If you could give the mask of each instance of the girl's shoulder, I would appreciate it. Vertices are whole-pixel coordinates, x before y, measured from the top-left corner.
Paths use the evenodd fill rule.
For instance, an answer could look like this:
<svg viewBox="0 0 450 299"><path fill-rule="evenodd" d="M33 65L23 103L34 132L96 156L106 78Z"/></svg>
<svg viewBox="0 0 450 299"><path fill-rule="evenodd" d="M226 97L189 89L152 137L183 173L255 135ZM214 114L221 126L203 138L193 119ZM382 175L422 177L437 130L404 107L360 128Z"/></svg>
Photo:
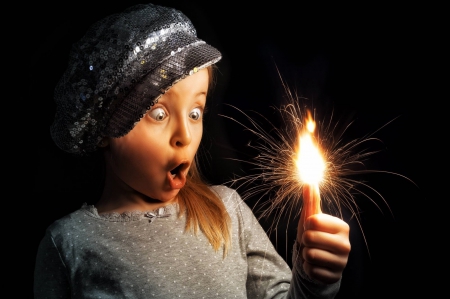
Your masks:
<svg viewBox="0 0 450 299"><path fill-rule="evenodd" d="M224 203L226 207L233 206L237 204L239 204L243 202L240 196L236 190L227 186L223 185L212 185L214 186L210 186L210 187L218 196L223 202Z"/></svg>
<svg viewBox="0 0 450 299"><path fill-rule="evenodd" d="M209 187L220 197L224 204L228 212L231 216L235 215L241 218L244 217L253 216L253 213L249 207L245 202L240 195L237 190L224 185L214 185Z"/></svg>
<svg viewBox="0 0 450 299"><path fill-rule="evenodd" d="M91 207L94 207L89 205L85 203L83 203L81 207L58 219L53 222L47 229L51 229L55 230L59 227L67 225L71 223L73 223L80 222L83 218L87 217L91 217L95 216L93 212Z"/></svg>
<svg viewBox="0 0 450 299"><path fill-rule="evenodd" d="M213 185L209 187L221 198L227 198L234 195L235 193L237 194L236 190L225 185Z"/></svg>

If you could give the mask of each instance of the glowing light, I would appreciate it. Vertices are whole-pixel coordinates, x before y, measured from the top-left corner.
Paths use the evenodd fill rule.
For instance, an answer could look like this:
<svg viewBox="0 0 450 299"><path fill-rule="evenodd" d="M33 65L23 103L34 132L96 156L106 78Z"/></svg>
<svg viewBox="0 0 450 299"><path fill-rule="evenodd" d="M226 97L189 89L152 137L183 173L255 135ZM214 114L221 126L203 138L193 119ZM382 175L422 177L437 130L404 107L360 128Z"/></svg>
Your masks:
<svg viewBox="0 0 450 299"><path fill-rule="evenodd" d="M325 169L325 163L319 150L313 139L313 135L315 127L315 123L309 116L306 122L306 130L302 134L299 139L299 148L297 156L296 164L298 171L299 177L302 182L311 185L320 183L323 177Z"/></svg>
<svg viewBox="0 0 450 299"><path fill-rule="evenodd" d="M292 93L288 86L282 81L287 97L287 103L275 109L279 114L281 123L277 125L273 124L270 119L256 112L250 115L236 107L229 105L244 116L244 122L226 115L222 116L236 122L257 138L248 143L249 147L258 153L252 159L236 160L251 165L255 173L235 178L228 182L237 189L242 189L241 194L244 200L250 199L255 200L255 212L259 219L273 219L268 231L278 233L278 224L284 222L289 227L292 219L298 216L298 206L301 210L300 223L310 215L321 213L322 206L327 213L343 218L343 210L346 209L358 223L364 238L357 199L367 199L381 211L381 205L376 201L377 197L390 210L388 203L380 193L366 182L359 179L358 174L374 173L395 175L413 182L401 174L381 170L367 169L363 161L383 149L377 150L380 145L384 148L382 142L373 135L393 121L392 120L373 132L356 139L346 140L344 134L353 123L341 123L333 119L333 114L316 122L313 119L302 98ZM371 147L377 144L377 148Z"/></svg>
<svg viewBox="0 0 450 299"><path fill-rule="evenodd" d="M306 134L300 137L300 150L299 157L296 163L301 181L308 184L318 184L322 179L325 168L325 164L319 151L314 144L312 139L310 135Z"/></svg>
<svg viewBox="0 0 450 299"><path fill-rule="evenodd" d="M314 121L312 120L308 120L306 124L306 126L307 130L311 133L315 133L314 132L316 126Z"/></svg>

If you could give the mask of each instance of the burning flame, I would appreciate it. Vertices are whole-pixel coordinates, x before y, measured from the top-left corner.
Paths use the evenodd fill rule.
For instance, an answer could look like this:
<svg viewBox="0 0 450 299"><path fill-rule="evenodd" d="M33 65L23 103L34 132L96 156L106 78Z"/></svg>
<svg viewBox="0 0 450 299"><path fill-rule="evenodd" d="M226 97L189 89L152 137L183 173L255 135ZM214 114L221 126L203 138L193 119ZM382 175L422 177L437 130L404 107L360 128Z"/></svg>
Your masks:
<svg viewBox="0 0 450 299"><path fill-rule="evenodd" d="M305 122L305 126L306 130L303 131L299 139L299 149L297 155L296 165L298 170L299 177L302 182L312 186L316 185L317 187L321 180L322 180L325 169L325 163L320 152L320 151L315 143L313 134L315 129L315 123L311 116L311 114L308 110L308 116Z"/></svg>

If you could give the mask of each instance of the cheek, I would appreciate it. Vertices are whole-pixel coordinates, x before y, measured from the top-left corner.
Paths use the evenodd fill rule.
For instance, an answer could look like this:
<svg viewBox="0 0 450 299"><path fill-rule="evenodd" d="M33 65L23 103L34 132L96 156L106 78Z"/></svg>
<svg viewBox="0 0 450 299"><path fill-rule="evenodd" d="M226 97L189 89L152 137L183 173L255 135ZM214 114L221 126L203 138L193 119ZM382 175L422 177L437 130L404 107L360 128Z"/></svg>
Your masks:
<svg viewBox="0 0 450 299"><path fill-rule="evenodd" d="M197 127L194 134L195 138L194 136L195 141L193 141L197 143L197 146L200 142L202 138L203 132L203 125L201 125L201 127L200 125L198 129Z"/></svg>
<svg viewBox="0 0 450 299"><path fill-rule="evenodd" d="M193 158L197 152L199 148L202 138L202 133L203 131L201 127L199 128L195 128L191 130L192 137L191 142L188 147L187 151L189 152L192 157L190 158Z"/></svg>
<svg viewBox="0 0 450 299"><path fill-rule="evenodd" d="M123 180L131 175L131 170L134 166L133 159L133 153L130 153L128 149L127 144L120 141L112 142L111 141L109 151L107 154L107 160L111 167L111 168L116 175Z"/></svg>
<svg viewBox="0 0 450 299"><path fill-rule="evenodd" d="M156 142L152 139L146 138L143 136L138 136L128 135L110 143L110 155L109 162L117 175L123 179L144 176L146 172L151 172L158 163L158 161L162 161L161 153L164 153L160 142Z"/></svg>

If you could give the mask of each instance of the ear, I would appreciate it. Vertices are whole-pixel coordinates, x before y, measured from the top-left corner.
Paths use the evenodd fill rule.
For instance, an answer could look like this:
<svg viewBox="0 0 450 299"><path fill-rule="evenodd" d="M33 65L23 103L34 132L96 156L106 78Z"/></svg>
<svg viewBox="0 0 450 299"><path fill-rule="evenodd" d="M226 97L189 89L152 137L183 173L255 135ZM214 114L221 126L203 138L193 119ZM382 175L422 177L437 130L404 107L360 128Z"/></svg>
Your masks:
<svg viewBox="0 0 450 299"><path fill-rule="evenodd" d="M98 147L99 147L103 148L109 145L109 139L106 137L105 137L98 143Z"/></svg>

